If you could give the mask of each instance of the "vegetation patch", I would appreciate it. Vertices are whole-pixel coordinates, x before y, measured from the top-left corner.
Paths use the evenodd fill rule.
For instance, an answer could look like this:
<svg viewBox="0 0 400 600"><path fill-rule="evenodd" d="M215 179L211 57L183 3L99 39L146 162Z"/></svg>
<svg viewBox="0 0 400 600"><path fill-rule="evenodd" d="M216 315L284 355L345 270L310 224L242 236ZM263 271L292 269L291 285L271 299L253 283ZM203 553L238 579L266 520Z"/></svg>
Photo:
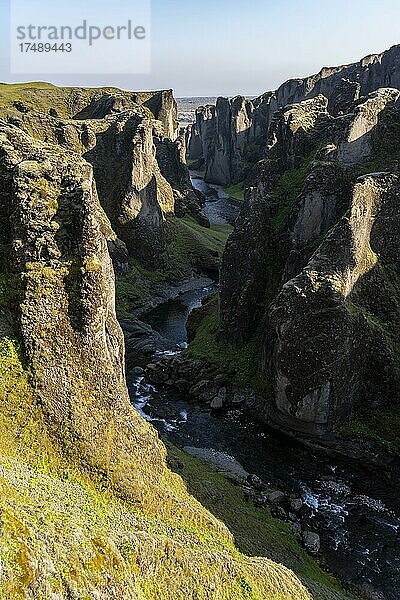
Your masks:
<svg viewBox="0 0 400 600"><path fill-rule="evenodd" d="M211 365L217 373L223 373L230 377L232 382L242 389L251 387L264 392L268 390L266 383L258 363L255 357L259 356L260 337L258 333L246 344L240 348L232 348L226 341L218 339L219 321L218 317L219 297L217 293L208 303L208 311L196 330L195 337L183 355L188 358L202 359Z"/></svg>
<svg viewBox="0 0 400 600"><path fill-rule="evenodd" d="M225 190L226 193L233 198L240 201L244 201L244 193L245 191L244 182L242 182L226 187Z"/></svg>
<svg viewBox="0 0 400 600"><path fill-rule="evenodd" d="M383 171L397 171L400 163L400 148L394 141L400 139L400 123L396 109L386 109L383 114L381 123L379 125L380 129L379 134L376 138L374 144L374 155L372 159L365 162L360 168L359 175Z"/></svg>
<svg viewBox="0 0 400 600"><path fill-rule="evenodd" d="M377 304L370 306L361 306L357 304L358 298L357 289L351 300L347 301L347 308L353 315L361 315L367 323L370 330L376 334L377 338L383 340L390 358L392 372L395 380L390 396L390 401L379 410L371 410L364 406L357 406L349 422L342 430L342 435L347 438L364 438L374 441L393 453L400 454L400 441L398 433L400 428L400 325L399 317L400 313L400 280L395 272L384 267L378 262L363 281L364 286L372 286L370 291L363 297L377 298ZM390 302L379 303L380 290L385 290L385 297L390 298ZM383 355L380 360L386 360Z"/></svg>
<svg viewBox="0 0 400 600"><path fill-rule="evenodd" d="M316 560L309 556L300 545L289 524L272 517L269 509L256 507L246 500L242 487L230 481L215 471L206 463L181 451L169 442L165 442L167 447L169 467L183 478L190 492L204 506L225 523L233 534L237 548L247 556L265 556L294 570L303 582L313 593L314 600L354 598L341 590L340 584L334 577L323 570ZM244 598L253 599L251 585L246 578L240 578L239 582Z"/></svg>
<svg viewBox="0 0 400 600"><path fill-rule="evenodd" d="M117 276L116 288L117 312L119 318L129 318L134 306L142 303L151 297L160 285L172 283L196 275L209 275L217 277L221 257L228 237L232 230L230 225L213 225L209 228L203 227L189 216L179 219L169 215L166 223L168 243L165 259L165 266L155 270L150 270L142 266L138 261L130 259L130 274Z"/></svg>
<svg viewBox="0 0 400 600"><path fill-rule="evenodd" d="M283 231L286 225L307 178L310 168L315 156L315 151L307 157L303 159L300 165L297 169L288 170L283 173L279 182L272 193L272 198L277 202L277 210L271 221L272 228L275 232L279 233Z"/></svg>

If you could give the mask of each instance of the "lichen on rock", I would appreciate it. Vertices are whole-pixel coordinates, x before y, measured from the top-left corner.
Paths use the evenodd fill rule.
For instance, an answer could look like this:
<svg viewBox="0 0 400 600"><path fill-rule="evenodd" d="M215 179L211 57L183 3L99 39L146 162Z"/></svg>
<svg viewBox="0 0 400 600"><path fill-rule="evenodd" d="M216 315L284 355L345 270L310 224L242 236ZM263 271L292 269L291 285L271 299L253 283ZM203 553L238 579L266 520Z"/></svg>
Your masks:
<svg viewBox="0 0 400 600"><path fill-rule="evenodd" d="M3 236L0 242L0 463L1 555L0 596L14 599L127 598L166 600L194 596L205 600L215 593L223 600L242 597L310 600L311 595L291 571L269 560L243 557L236 549L228 529L189 495L181 479L167 469L165 449L151 426L142 420L130 403L124 377L124 354L122 333L115 316L114 274L107 246L111 225L99 203L92 166L76 153L35 139L17 127L3 122L0 126L0 220Z"/></svg>

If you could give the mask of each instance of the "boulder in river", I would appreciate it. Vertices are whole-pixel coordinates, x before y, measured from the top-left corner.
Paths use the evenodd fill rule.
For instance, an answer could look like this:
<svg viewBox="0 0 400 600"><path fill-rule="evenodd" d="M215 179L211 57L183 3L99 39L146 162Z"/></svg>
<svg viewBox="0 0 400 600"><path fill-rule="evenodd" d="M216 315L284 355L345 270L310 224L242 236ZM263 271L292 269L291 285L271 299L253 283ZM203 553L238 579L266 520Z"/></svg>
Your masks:
<svg viewBox="0 0 400 600"><path fill-rule="evenodd" d="M304 546L307 551L311 554L318 554L320 550L321 545L320 540L320 536L316 533L309 531L304 531L302 537Z"/></svg>

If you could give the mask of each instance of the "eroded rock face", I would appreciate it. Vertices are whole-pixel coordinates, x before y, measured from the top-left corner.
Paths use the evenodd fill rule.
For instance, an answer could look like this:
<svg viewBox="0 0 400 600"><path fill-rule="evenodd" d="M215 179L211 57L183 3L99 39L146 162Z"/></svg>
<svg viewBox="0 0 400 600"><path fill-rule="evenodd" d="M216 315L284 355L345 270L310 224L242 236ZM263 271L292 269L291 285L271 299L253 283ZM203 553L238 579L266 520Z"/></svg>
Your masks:
<svg viewBox="0 0 400 600"><path fill-rule="evenodd" d="M0 113L2 118L7 118L11 115L16 118L33 110L43 115L49 115L55 118L79 120L96 119L103 119L110 115L124 112L140 108L147 117L161 121L163 129L163 135L171 139L175 139L178 131L178 115L177 106L172 90L164 90L152 92L132 92L110 87L96 88L82 88L60 87L49 84L38 85L28 83L15 85L10 95L10 87L6 84L0 84L0 94L1 100Z"/></svg>
<svg viewBox="0 0 400 600"><path fill-rule="evenodd" d="M319 73L303 79L293 79L284 83L275 91L266 93L252 101L239 97L231 101L220 97L216 105L198 109L197 120L192 128L188 150L189 159L203 162L207 181L224 185L243 180L248 174L251 167L263 154L268 137L269 129L277 109L322 95L327 98L329 113L334 116L345 115L353 109L354 103L374 91L384 87L400 88L400 46L395 46L383 53L371 55L354 64L322 69ZM359 139L361 132L357 123L353 123L354 131L349 133L350 138ZM365 126L365 119L361 118Z"/></svg>
<svg viewBox="0 0 400 600"><path fill-rule="evenodd" d="M166 237L164 225L164 215L174 212L174 195L170 185L161 174L156 158L156 150L154 142L154 123L145 117L129 112L101 123L101 130L96 131L96 145L83 155L93 166L101 203L110 219L114 230L127 247L130 255L151 266L162 263L166 245ZM89 121L89 128L95 124Z"/></svg>
<svg viewBox="0 0 400 600"><path fill-rule="evenodd" d="M0 292L0 425L1 429L0 482L2 574L0 595L7 597L54 597L65 600L75 597L161 599L189 595L198 586L201 600L216 594L234 598L242 593L243 581L261 597L287 594L303 600L310 600L310 593L289 570L265 558L246 558L233 548L233 538L226 527L189 495L181 479L167 469L165 450L152 427L144 421L130 403L124 377L124 345L114 308L114 274L107 247L111 226L98 200L92 166L77 154L36 140L16 127L0 121Z"/></svg>
<svg viewBox="0 0 400 600"><path fill-rule="evenodd" d="M273 345L273 355L270 362L274 384L276 406L285 423L296 430L316 434L324 434L341 426L357 404L364 402L371 406L384 406L389 401L391 390L396 389L397 371L390 339L385 337L385 330L377 324L385 311L383 307L396 303L389 281L399 277L400 267L394 249L399 247L400 189L397 176L383 174L367 176L356 183L351 200L350 210L332 230L302 272L286 283L268 311L268 321L272 330L266 335L264 348Z"/></svg>
<svg viewBox="0 0 400 600"><path fill-rule="evenodd" d="M380 89L372 94L364 101L357 105L353 113L347 118L348 122L348 126L344 133L344 140L339 142L338 149L338 157L340 161L347 165L356 164L370 157L373 151L373 139L374 131L379 122L379 118L382 111L399 99L400 93L397 89Z"/></svg>
<svg viewBox="0 0 400 600"><path fill-rule="evenodd" d="M143 463L143 476L159 477L163 468L163 453L155 435L130 406L124 378L124 351L123 336L115 315L114 300L114 274L107 247L111 227L99 203L91 166L74 154L33 140L16 127L2 124L0 130L0 210L7 242L1 255L7 252L14 274L22 279L20 309L15 316L19 323L19 333L32 373L35 388L53 434L93 469L110 473L121 493L131 496L135 487L135 478L124 465L139 449L141 443L154 453L154 471L152 476Z"/></svg>
<svg viewBox="0 0 400 600"><path fill-rule="evenodd" d="M174 194L170 184L162 175L157 160L156 146L179 156L179 143L174 141L177 135L176 104L171 91L143 94L108 89L100 90L73 90L69 94L62 88L51 88L47 102L56 101L60 111L43 112L41 104L45 101L33 95L34 108L11 105L3 108L7 121L19 127L37 139L56 144L81 155L93 165L100 202L105 210L120 241L117 245L109 244L117 273L126 272L129 267L129 255L152 267L161 265L165 262L166 235L164 223L165 215L174 213ZM185 206L189 212L192 203L200 216L201 210L198 199L192 187L186 165L181 161L179 168L187 178L184 197L188 199ZM59 112L66 114L68 103L74 104L73 118L60 117ZM124 243L126 247L124 259L123 250Z"/></svg>
<svg viewBox="0 0 400 600"><path fill-rule="evenodd" d="M265 293L268 283L268 267L270 248L268 240L269 222L271 213L268 198L260 200L258 192L264 185L264 172L261 172L258 186L250 189L247 195L247 206L243 207L235 225L235 229L228 239L223 255L220 272L220 323L221 335L232 344L239 345L249 340L255 332L262 317ZM269 180L268 164L266 165L266 176Z"/></svg>
<svg viewBox="0 0 400 600"><path fill-rule="evenodd" d="M286 261L291 251L291 242L295 255L300 254L296 241L300 235L304 237L303 246L307 245L317 233L336 212L332 207L323 209L320 218L313 209L309 224L305 224L313 194L317 194L322 181L327 179L323 174L314 179L314 187L309 181L308 198L304 198L305 208L297 218L304 221L302 227L310 230L308 234L299 232L299 225L294 224L293 242L287 230L282 236L282 230L290 213L283 204L290 203L285 194L283 198L275 197L272 192L278 184L283 173L291 168L300 168L304 157L310 162L315 148L315 131L321 120L324 124L328 118L326 98L319 97L278 111L271 126L267 147L266 158L258 163L249 176L249 185L246 195L246 200L232 234L228 240L221 264L221 302L220 319L222 335L232 343L238 344L248 341L255 333L262 317L266 302L271 301L281 282ZM298 262L293 255L291 260Z"/></svg>
<svg viewBox="0 0 400 600"><path fill-rule="evenodd" d="M367 406L372 410L389 406L399 387L397 329L400 316L397 254L400 250L398 165L396 143L400 126L399 91L391 89L382 89L355 103L349 115L336 117L328 113L329 106L320 96L277 112L271 125L265 159L259 162L251 173L244 206L234 232L228 241L221 270L220 336L238 347L257 338L265 378L273 387L273 403L265 406L265 416L283 428L302 434L325 437L339 431L356 407ZM358 177L372 169L384 171Z"/></svg>
<svg viewBox="0 0 400 600"><path fill-rule="evenodd" d="M186 162L186 131L182 129L175 143L160 136L155 136L156 157L161 173L172 188L174 199L174 211L176 216L181 217L189 215L196 219L199 223L205 226L209 226L209 222L202 210L205 202L205 198L201 193L193 188L188 168Z"/></svg>

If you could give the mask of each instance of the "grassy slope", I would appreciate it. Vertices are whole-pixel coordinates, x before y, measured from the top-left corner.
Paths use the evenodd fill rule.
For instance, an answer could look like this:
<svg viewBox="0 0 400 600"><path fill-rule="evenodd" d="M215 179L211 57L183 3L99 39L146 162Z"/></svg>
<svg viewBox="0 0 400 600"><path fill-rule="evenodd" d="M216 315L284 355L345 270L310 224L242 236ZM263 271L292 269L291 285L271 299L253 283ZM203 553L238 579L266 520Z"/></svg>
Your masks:
<svg viewBox="0 0 400 600"><path fill-rule="evenodd" d="M219 599L286 600L310 600L310 596L291 573L268 560L246 558L238 552L226 528L187 494L179 478L166 472L169 488L180 501L180 515L169 511L167 496L152 512L132 505L114 493L111 483L81 469L65 455L56 438L50 436L29 381L29 375L21 365L18 346L11 340L3 337L0 342L0 503L2 517L0 598L18 600L33 597L49 600L57 594L64 598L127 598L167 600L194 598L205 600L216 595Z"/></svg>
<svg viewBox="0 0 400 600"><path fill-rule="evenodd" d="M224 340L218 340L218 294L209 303L207 313L197 329L195 338L190 344L188 350L183 354L188 358L201 359L206 361L215 368L216 372L227 374L231 376L233 382L243 389L250 387L265 390L266 386L258 366L259 361L255 360L259 353L259 340L257 335L242 348L232 348Z"/></svg>
<svg viewBox="0 0 400 600"><path fill-rule="evenodd" d="M248 556L267 556L293 570L313 593L314 600L334 600L355 598L352 594L344 592L335 578L322 570L318 563L301 548L289 525L272 517L269 509L257 508L246 500L242 488L222 476L205 463L184 453L171 444L167 443L168 461L171 468L182 476L188 486L189 491L207 508L227 525L234 536L237 547Z"/></svg>
<svg viewBox="0 0 400 600"><path fill-rule="evenodd" d="M169 216L167 220L167 228L168 242L166 266L156 271L150 271L141 266L137 261L131 261L131 272L127 275L117 277L117 313L120 318L129 318L133 306L137 303L141 303L150 297L156 288L164 283L172 283L196 274L204 273L217 275L220 258L228 236L232 228L228 226L212 225L210 229L203 227L189 217L179 219Z"/></svg>
<svg viewBox="0 0 400 600"><path fill-rule="evenodd" d="M229 186L225 188L225 192L230 196L240 201L244 201L244 182L240 182L240 183Z"/></svg>
<svg viewBox="0 0 400 600"><path fill-rule="evenodd" d="M64 87L60 87L44 82L31 82L27 83L5 84L0 83L0 117L1 117L13 110L13 103L17 100L36 112L40 112L47 114L50 108L56 109L61 118L73 118L87 107L90 103L92 99L100 93L109 92L107 93L122 95L129 99L133 93L128 92L112 87L92 88ZM138 92L137 97L139 103L146 102L153 96L154 92ZM83 113L82 117L86 117Z"/></svg>

